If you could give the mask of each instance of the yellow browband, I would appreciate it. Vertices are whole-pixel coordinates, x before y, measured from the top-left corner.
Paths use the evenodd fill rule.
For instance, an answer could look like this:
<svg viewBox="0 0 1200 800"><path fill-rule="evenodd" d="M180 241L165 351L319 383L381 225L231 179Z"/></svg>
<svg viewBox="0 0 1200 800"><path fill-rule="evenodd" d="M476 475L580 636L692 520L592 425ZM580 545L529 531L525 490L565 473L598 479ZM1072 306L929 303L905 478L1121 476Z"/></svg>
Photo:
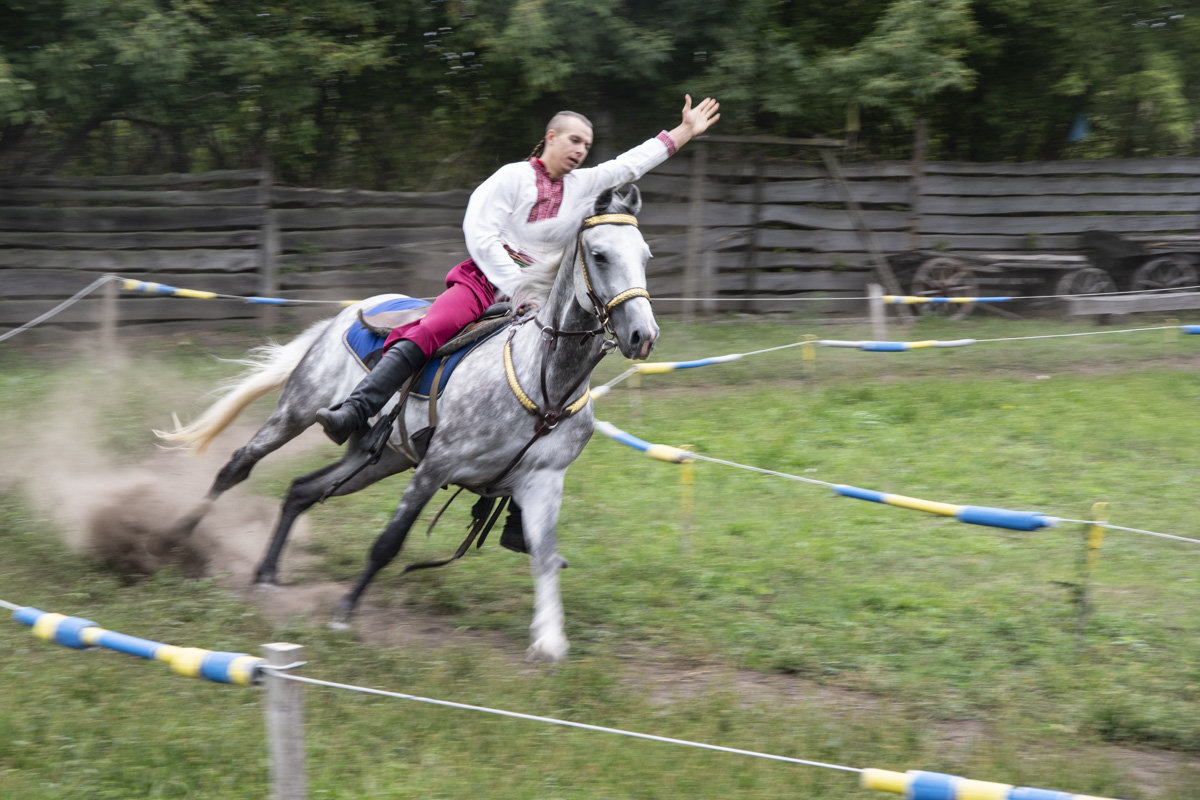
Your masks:
<svg viewBox="0 0 1200 800"><path fill-rule="evenodd" d="M633 215L623 214L604 214L586 218L581 225L584 227L590 227L601 224L626 224L638 227L638 221Z"/></svg>

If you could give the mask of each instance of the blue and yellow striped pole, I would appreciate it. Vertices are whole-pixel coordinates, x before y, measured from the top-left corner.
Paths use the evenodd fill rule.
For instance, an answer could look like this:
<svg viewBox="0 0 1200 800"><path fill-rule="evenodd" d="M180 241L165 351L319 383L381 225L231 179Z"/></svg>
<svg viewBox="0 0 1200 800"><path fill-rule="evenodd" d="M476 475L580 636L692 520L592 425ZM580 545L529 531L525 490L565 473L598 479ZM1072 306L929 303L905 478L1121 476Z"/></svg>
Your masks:
<svg viewBox="0 0 1200 800"><path fill-rule="evenodd" d="M191 299L216 299L235 300L250 304L275 305L288 305L309 302L326 302L324 301L307 301L273 297L229 295L208 291L181 288L162 283L120 278L121 288L125 290L157 295ZM335 301L343 307L355 304L358 300Z"/></svg>
<svg viewBox="0 0 1200 800"><path fill-rule="evenodd" d="M954 304L1011 302L1015 299L1011 296L988 296L984 297L962 296L949 297L943 296L936 296L928 297L922 296L884 295L880 299L886 304L912 305L917 304Z"/></svg>
<svg viewBox="0 0 1200 800"><path fill-rule="evenodd" d="M683 463L692 461L695 457L692 453L684 449L667 445L656 444L648 442L621 430L610 423L600 420L594 420L594 426L596 430L620 443L624 444L644 453L649 457L658 460L671 463Z"/></svg>
<svg viewBox="0 0 1200 800"><path fill-rule="evenodd" d="M255 682L260 665L266 663L263 658L241 653L213 651L199 648L180 647L131 636L104 629L87 619L42 611L32 607L19 607L12 613L14 619L31 627L34 635L48 642L53 642L76 649L101 647L150 660L164 661L178 674L217 682L249 686Z"/></svg>
<svg viewBox="0 0 1200 800"><path fill-rule="evenodd" d="M219 295L213 292L187 289L180 288L161 283L140 281L131 279L122 279L121 284L123 290L193 299L216 299Z"/></svg>
<svg viewBox="0 0 1200 800"><path fill-rule="evenodd" d="M960 347L974 344L978 341L974 339L960 339L958 340L927 340L907 342L897 341L863 341L841 340L823 340L819 342L822 346L833 347L856 348L864 351L883 352L898 352L918 349Z"/></svg>
<svg viewBox="0 0 1200 800"><path fill-rule="evenodd" d="M902 773L879 769L868 768L861 771L860 784L864 788L902 794L909 800L1109 800L1113 799L1028 787L1017 787L1007 784L967 779L943 773L913 770Z"/></svg>
<svg viewBox="0 0 1200 800"><path fill-rule="evenodd" d="M838 495L951 517L965 523L1017 530L1031 531L1057 524L1058 519L1036 512L1011 510L982 506L958 505L887 493L840 484L830 486Z"/></svg>
<svg viewBox="0 0 1200 800"><path fill-rule="evenodd" d="M729 362L743 358L745 354L729 354L725 355L687 361L663 362L636 362L631 366L640 374L661 374L676 370L700 367Z"/></svg>

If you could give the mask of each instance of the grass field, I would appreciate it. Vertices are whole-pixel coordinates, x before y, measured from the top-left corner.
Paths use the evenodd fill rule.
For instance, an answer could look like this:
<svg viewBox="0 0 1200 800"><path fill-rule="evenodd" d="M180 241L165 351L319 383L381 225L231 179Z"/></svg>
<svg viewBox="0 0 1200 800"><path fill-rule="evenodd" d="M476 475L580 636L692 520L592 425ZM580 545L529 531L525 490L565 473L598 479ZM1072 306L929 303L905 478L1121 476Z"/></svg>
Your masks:
<svg viewBox="0 0 1200 800"><path fill-rule="evenodd" d="M366 595L383 619L440 632L415 639L329 632L321 615L276 615L218 575L192 580L171 569L141 580L127 580L70 547L72 519L39 497L38 482L85 468L112 473L157 458L150 429L203 408L202 394L239 369L211 355L236 356L257 339L137 340L119 365L13 348L1 352L0 599L95 620L107 628L174 644L254 652L262 642L286 640L306 645L307 676L855 767L938 770L980 779L1134 800L1185 800L1200 786L1200 545L1111 530L1089 574L1082 572L1086 528L1073 523L1034 532L1000 530L837 496L826 487L705 461L695 464L690 526L682 520L681 470L597 435L569 474L559 531L571 656L561 668L523 666L532 597L526 561L492 543L442 571L383 573ZM1200 442L1200 338L1152 332L1067 336L1108 330L1074 324L975 317L961 322L925 320L892 334L908 340L978 338L974 346L887 354L819 347L807 362L798 347L619 384L597 404L597 416L651 442L689 446L702 455L794 476L951 503L995 506L1084 521L1101 501L1114 524L1200 539L1194 515L1196 443ZM852 775L321 689L308 689L309 794L315 798L870 798ZM261 706L255 691L195 682L117 654L74 652L40 642L16 622L0 626L0 798L259 798L268 786ZM345 582L355 575L405 483L402 476L311 511L312 543L284 554L285 583ZM665 322L655 361L758 351L804 338L869 339L864 329L728 319L704 326ZM269 457L239 494L279 498L292 478L337 452L327 445ZM420 522L402 561L445 556L456 547L469 504L461 501L427 540ZM91 434L74 451L61 443L81 422ZM615 356L597 372L597 385L622 373Z"/></svg>

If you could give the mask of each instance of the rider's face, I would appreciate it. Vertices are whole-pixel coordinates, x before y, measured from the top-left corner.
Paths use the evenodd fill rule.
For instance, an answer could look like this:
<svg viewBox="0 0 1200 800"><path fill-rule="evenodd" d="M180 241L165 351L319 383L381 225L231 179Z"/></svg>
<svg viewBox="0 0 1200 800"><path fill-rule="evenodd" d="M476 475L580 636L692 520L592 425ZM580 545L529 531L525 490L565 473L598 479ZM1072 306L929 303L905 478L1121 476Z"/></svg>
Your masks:
<svg viewBox="0 0 1200 800"><path fill-rule="evenodd" d="M579 119L567 117L558 127L547 132L545 139L545 148L541 158L552 178L557 179L570 172L583 163L592 145L592 129Z"/></svg>

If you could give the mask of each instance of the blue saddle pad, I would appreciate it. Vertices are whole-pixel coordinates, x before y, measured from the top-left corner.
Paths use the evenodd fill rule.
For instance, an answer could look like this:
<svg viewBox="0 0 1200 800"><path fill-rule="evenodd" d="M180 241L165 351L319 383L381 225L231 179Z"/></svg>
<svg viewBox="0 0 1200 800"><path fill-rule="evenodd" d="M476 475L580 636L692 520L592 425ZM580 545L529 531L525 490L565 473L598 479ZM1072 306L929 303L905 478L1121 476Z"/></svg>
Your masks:
<svg viewBox="0 0 1200 800"><path fill-rule="evenodd" d="M428 399L433 388L433 382L441 368L441 378L435 394L440 397L453 371L462 359L477 346L506 328L505 325L448 355L430 360L422 370L409 393L421 399ZM344 343L361 363L368 369L378 361L377 355L387 338L366 328L357 319L343 336ZM415 298L401 297L385 301L363 312L367 317L389 311L406 310L427 306L429 302Z"/></svg>
<svg viewBox="0 0 1200 800"><path fill-rule="evenodd" d="M366 368L372 365L377 359L369 358L382 348L386 337L366 328L357 319L344 334L343 340L347 347ZM363 312L366 317L390 311L405 310L428 306L430 302L416 298L400 297L384 301Z"/></svg>
<svg viewBox="0 0 1200 800"><path fill-rule="evenodd" d="M440 380L436 390L437 397L441 397L452 373L457 367L463 358L477 347L501 332L507 330L509 326L504 325L476 340L443 357L431 359L419 375L410 391L411 395L423 399L428 399L434 390L433 383L441 368Z"/></svg>

